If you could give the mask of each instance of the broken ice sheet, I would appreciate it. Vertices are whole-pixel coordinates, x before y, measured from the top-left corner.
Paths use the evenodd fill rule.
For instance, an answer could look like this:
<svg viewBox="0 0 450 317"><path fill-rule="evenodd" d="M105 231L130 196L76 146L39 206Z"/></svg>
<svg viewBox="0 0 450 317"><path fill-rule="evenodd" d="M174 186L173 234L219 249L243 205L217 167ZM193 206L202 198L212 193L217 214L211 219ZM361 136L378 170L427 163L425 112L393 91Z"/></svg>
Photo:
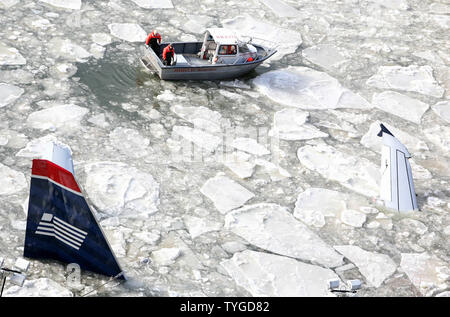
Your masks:
<svg viewBox="0 0 450 317"><path fill-rule="evenodd" d="M0 83L0 108L12 103L18 99L24 93L24 89L21 88L16 86L5 83Z"/></svg>
<svg viewBox="0 0 450 317"><path fill-rule="evenodd" d="M337 80L326 73L317 71L310 68L289 66L288 68L277 70L267 72L255 78L252 82L260 92L272 100L284 105L304 109L314 109L321 110L326 109L347 108L368 109L372 107L365 99L345 88Z"/></svg>
<svg viewBox="0 0 450 317"><path fill-rule="evenodd" d="M364 158L345 154L328 145L322 144L317 145L308 145L298 148L297 155L302 165L312 170L317 172L326 178L340 182L344 186L369 197L378 197L379 193L379 186L380 172L378 166Z"/></svg>
<svg viewBox="0 0 450 317"><path fill-rule="evenodd" d="M269 297L274 296L306 297L313 296L329 296L330 294L325 286L328 279L338 279L338 277L332 270L317 266L300 262L291 258L260 252L246 250L239 253L235 253L232 258L221 262L221 265L235 281L239 285L246 289L253 296L265 296Z"/></svg>
<svg viewBox="0 0 450 317"><path fill-rule="evenodd" d="M329 44L320 44L315 46L309 47L302 51L302 55L309 61L326 69L331 69L337 67L347 59L341 54L336 46Z"/></svg>
<svg viewBox="0 0 450 317"><path fill-rule="evenodd" d="M147 34L141 26L137 24L133 23L110 23L108 27L112 35L120 39L130 42L144 42L147 36Z"/></svg>
<svg viewBox="0 0 450 317"><path fill-rule="evenodd" d="M31 280L29 279L25 280L23 287L16 286L12 286L6 289L3 296L8 297L73 297L73 293L68 289L54 281L48 278L40 278Z"/></svg>
<svg viewBox="0 0 450 317"><path fill-rule="evenodd" d="M4 43L0 42L0 65L24 65L26 64L26 60L20 53L16 48L7 46Z"/></svg>
<svg viewBox="0 0 450 317"><path fill-rule="evenodd" d="M38 1L43 2L51 5L55 7L63 8L67 9L78 10L81 8L82 2L81 0L40 0Z"/></svg>
<svg viewBox="0 0 450 317"><path fill-rule="evenodd" d="M323 138L328 137L328 134L321 131L312 125L307 123L306 122L309 116L309 113L298 109L291 109L287 108L277 112L274 114L273 127L269 132L269 136L275 136L283 140L304 140L316 138Z"/></svg>
<svg viewBox="0 0 450 317"><path fill-rule="evenodd" d="M380 66L377 73L367 80L367 85L378 88L385 89L396 89L416 92L427 95L439 98L442 97L444 93L444 89L438 84L433 75L433 69L429 66L423 66L411 65L407 67L397 66Z"/></svg>
<svg viewBox="0 0 450 317"><path fill-rule="evenodd" d="M43 130L52 129L64 129L72 127L78 127L82 118L90 111L86 108L82 107L72 104L64 104L62 105L58 105L45 109L34 112L29 115L27 119L27 124L31 127L37 129Z"/></svg>
<svg viewBox="0 0 450 317"><path fill-rule="evenodd" d="M165 8L165 9L169 8L174 8L173 4L171 0L130 0L132 1L140 7L147 9Z"/></svg>
<svg viewBox="0 0 450 317"><path fill-rule="evenodd" d="M207 180L205 184L201 187L200 192L207 197L211 199L217 209L223 214L224 214L231 210L239 207L246 203L249 200L254 197L254 194L239 184L225 176L219 175L214 177Z"/></svg>
<svg viewBox="0 0 450 317"><path fill-rule="evenodd" d="M225 218L225 228L244 238L250 243L256 246L278 254L309 261L328 267L335 267L342 264L342 256L339 255L318 236L305 225L294 218L287 208L274 204L262 203L261 204L249 205L228 213Z"/></svg>
<svg viewBox="0 0 450 317"><path fill-rule="evenodd" d="M372 286L379 287L385 279L392 275L397 270L397 266L393 260L387 255L379 253L366 251L357 246L351 245L345 245L341 246L335 246L334 248L355 264L359 270L369 282Z"/></svg>
<svg viewBox="0 0 450 317"><path fill-rule="evenodd" d="M284 18L289 17L294 17L298 16L300 12L293 7L289 5L282 0L258 0L268 8L273 11L273 13L280 17Z"/></svg>

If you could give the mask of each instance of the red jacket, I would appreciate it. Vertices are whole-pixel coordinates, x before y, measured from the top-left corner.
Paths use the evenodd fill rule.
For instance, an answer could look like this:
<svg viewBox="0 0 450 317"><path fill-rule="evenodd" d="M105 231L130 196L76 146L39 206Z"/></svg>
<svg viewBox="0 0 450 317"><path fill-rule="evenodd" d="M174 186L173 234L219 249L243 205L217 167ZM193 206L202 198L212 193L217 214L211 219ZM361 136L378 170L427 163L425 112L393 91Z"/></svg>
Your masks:
<svg viewBox="0 0 450 317"><path fill-rule="evenodd" d="M161 37L159 33L154 34L153 32L150 34L149 34L146 40L146 44L149 45L150 40L154 38L158 40L160 44L161 40Z"/></svg>
<svg viewBox="0 0 450 317"><path fill-rule="evenodd" d="M163 51L163 60L166 60L167 54L171 54L172 58L174 54L174 48L172 47L173 48L169 48L169 46L166 46Z"/></svg>

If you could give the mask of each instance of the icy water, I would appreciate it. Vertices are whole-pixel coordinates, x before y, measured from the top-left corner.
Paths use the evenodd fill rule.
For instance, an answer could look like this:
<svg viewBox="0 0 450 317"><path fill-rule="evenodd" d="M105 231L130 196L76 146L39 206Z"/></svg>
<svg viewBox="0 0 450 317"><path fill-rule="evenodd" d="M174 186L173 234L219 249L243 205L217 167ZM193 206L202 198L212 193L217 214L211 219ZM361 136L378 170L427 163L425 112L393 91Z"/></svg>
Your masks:
<svg viewBox="0 0 450 317"><path fill-rule="evenodd" d="M76 177L130 281L120 284L115 281L100 287L109 279L84 271L79 285L67 282L69 274L62 263L32 260L25 287L6 285L5 295L124 296L330 296L325 281L338 276L344 284L348 279L360 279L364 284L357 296L449 296L450 175L450 62L449 47L450 5L444 1L290 1L284 0L219 1L123 1L20 1L0 1L0 174L4 180L0 188L0 257L6 258L9 266L23 251L31 160L39 155L39 145L54 139L69 145L73 153ZM156 28L165 41L200 41L205 28L212 26L231 28L271 47L276 42L278 53L272 59L238 81L216 82L163 82L140 67L141 47L147 33ZM402 214L384 208L378 196L381 139L376 136L382 121L409 150L420 211Z"/></svg>

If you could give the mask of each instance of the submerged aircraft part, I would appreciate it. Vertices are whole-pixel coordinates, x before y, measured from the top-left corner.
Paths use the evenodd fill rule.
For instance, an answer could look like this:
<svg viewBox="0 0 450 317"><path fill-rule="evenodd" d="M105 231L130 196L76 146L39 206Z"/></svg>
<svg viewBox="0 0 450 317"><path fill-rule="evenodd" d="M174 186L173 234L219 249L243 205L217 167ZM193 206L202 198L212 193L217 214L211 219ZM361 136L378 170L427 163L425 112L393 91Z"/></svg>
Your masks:
<svg viewBox="0 0 450 317"><path fill-rule="evenodd" d="M386 206L387 207L403 212L418 210L418 208L414 186L411 167L408 159L412 156L403 144L382 124L380 124L381 131L376 135L382 138L383 144L381 150L381 172L380 195Z"/></svg>
<svg viewBox="0 0 450 317"><path fill-rule="evenodd" d="M48 159L34 159L32 169L28 215L25 241L24 256L28 258L43 259L53 259L68 263L77 263L83 269L109 276L117 277L122 271L108 242L105 237L101 228L89 207L73 175L73 165L69 148L52 143L53 148L48 154ZM120 278L125 279L123 273Z"/></svg>

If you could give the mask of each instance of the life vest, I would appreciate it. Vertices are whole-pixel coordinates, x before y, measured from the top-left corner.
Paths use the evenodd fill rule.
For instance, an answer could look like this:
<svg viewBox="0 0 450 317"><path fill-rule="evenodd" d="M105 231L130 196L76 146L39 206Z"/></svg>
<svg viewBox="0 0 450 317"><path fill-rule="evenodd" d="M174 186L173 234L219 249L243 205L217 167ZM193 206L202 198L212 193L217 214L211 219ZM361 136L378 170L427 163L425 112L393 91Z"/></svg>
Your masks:
<svg viewBox="0 0 450 317"><path fill-rule="evenodd" d="M169 48L169 46L166 46L163 51L163 59L166 60L167 58L167 54L171 54L170 55L172 58L174 54L174 48Z"/></svg>
<svg viewBox="0 0 450 317"><path fill-rule="evenodd" d="M251 62L255 60L251 57L249 57L246 62Z"/></svg>
<svg viewBox="0 0 450 317"><path fill-rule="evenodd" d="M146 44L149 45L150 41L153 39L159 40L160 43L161 41L161 37L159 33L154 34L153 32L149 34L146 40Z"/></svg>

